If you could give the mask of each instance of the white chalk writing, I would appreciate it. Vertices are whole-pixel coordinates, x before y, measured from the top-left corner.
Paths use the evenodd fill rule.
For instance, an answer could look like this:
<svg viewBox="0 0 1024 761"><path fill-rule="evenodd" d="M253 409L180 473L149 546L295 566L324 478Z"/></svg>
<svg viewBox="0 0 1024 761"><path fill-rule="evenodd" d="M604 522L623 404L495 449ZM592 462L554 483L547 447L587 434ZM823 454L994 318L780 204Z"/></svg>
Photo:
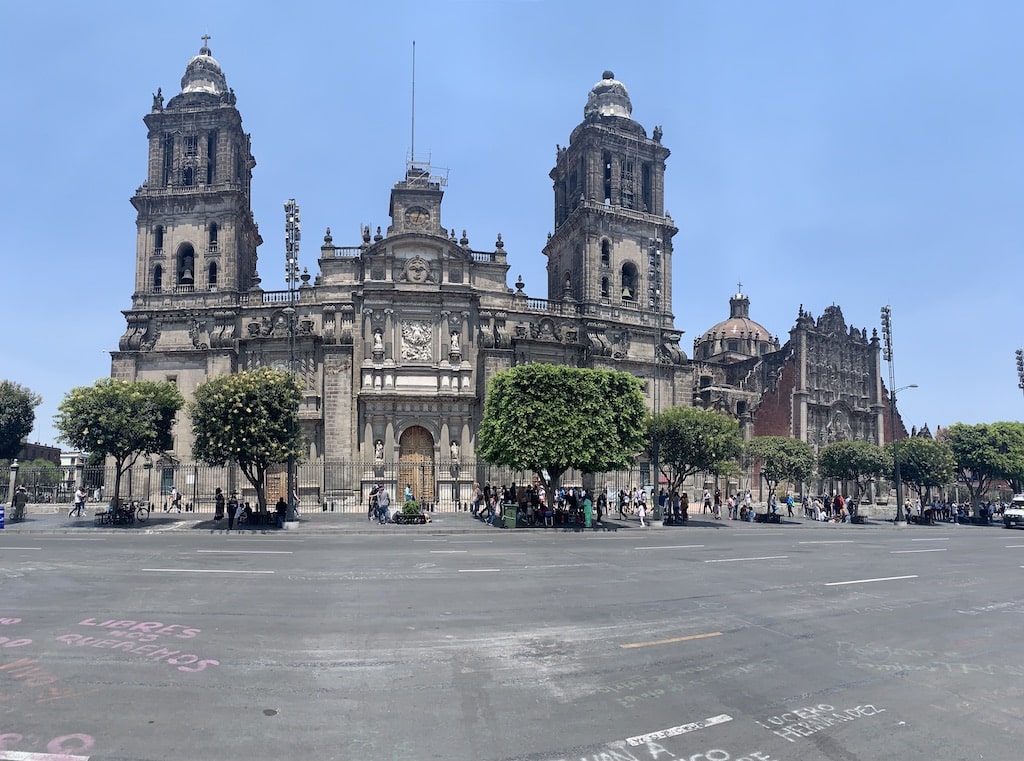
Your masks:
<svg viewBox="0 0 1024 761"><path fill-rule="evenodd" d="M704 728L731 721L732 717L726 714L716 715L701 721L697 721L638 736L627 738L626 742L631 746L638 746L654 740L659 740L684 734Z"/></svg>
<svg viewBox="0 0 1024 761"><path fill-rule="evenodd" d="M792 742L812 735L834 725L876 715L887 710L870 704L861 705L850 708L839 709L827 704L797 708L767 719L767 723L756 721L758 725L773 732L777 736Z"/></svg>

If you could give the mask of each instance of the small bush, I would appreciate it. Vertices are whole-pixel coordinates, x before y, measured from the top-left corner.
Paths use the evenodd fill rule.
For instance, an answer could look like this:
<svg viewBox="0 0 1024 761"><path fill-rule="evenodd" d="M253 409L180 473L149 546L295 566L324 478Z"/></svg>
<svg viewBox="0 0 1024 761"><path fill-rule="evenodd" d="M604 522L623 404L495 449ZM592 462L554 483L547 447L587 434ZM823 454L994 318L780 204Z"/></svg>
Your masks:
<svg viewBox="0 0 1024 761"><path fill-rule="evenodd" d="M406 515L418 515L421 511L418 503L414 500L408 500L410 501L405 501L402 507L402 513Z"/></svg>

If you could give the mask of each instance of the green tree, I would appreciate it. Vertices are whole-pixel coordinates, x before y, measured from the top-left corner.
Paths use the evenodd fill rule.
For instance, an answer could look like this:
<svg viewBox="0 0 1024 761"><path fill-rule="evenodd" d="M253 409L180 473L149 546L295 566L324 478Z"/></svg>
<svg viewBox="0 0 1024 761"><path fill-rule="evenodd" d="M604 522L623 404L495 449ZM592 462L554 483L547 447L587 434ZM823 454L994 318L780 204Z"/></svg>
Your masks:
<svg viewBox="0 0 1024 761"><path fill-rule="evenodd" d="M916 492L923 505L930 501L928 493L930 489L944 486L952 482L956 475L956 464L954 456L948 445L925 437L916 436L899 440L898 449L900 465L901 481ZM895 478L893 461L892 444L886 446L886 453L889 464L887 472L891 477Z"/></svg>
<svg viewBox="0 0 1024 761"><path fill-rule="evenodd" d="M140 457L165 451L172 446L171 432L177 411L182 408L184 401L176 385L169 382L139 381L131 382L108 378L99 380L92 386L76 387L69 392L59 406L55 421L61 439L80 451L103 454L113 459L116 470L112 504L120 505L120 486L122 477Z"/></svg>
<svg viewBox="0 0 1024 761"><path fill-rule="evenodd" d="M717 411L682 406L671 408L652 417L650 440L657 439L659 454L659 468L670 484L670 493L680 489L687 478L699 472L706 471L721 473L728 470L742 452L743 444L737 421L733 418Z"/></svg>
<svg viewBox="0 0 1024 761"><path fill-rule="evenodd" d="M222 466L231 462L236 463L256 492L259 509L267 509L266 476L270 467L286 462L290 456L301 457L304 446L299 431L298 412L302 391L298 380L292 373L266 368L216 377L197 388L189 409L194 437L193 457L210 465Z"/></svg>
<svg viewBox="0 0 1024 761"><path fill-rule="evenodd" d="M24 440L31 432L34 426L35 409L42 401L41 397L21 385L4 379L0 384L0 459L12 459L16 457Z"/></svg>
<svg viewBox="0 0 1024 761"><path fill-rule="evenodd" d="M892 460L881 446L865 441L840 441L826 446L818 453L818 463L819 475L825 478L830 478L853 482L855 488L854 505L859 504L861 495L868 479L886 474L892 469Z"/></svg>
<svg viewBox="0 0 1024 761"><path fill-rule="evenodd" d="M630 467L646 446L647 416L646 404L639 379L624 372L572 368L538 363L515 367L496 374L489 380L483 418L479 427L477 452L485 461L535 473L543 482L545 470L548 475L547 489L557 489L563 474L572 467L589 474Z"/></svg>
<svg viewBox="0 0 1024 761"><path fill-rule="evenodd" d="M957 472L969 489L972 503L984 498L996 481L1003 479L1020 482L1024 476L1024 424L998 421L997 423L971 425L959 423L950 426L945 435L955 459Z"/></svg>
<svg viewBox="0 0 1024 761"><path fill-rule="evenodd" d="M768 482L770 491L774 493L778 485L783 482L800 483L807 481L814 472L815 461L814 451L808 443L787 437L773 436L764 436L751 439L747 444L747 452L751 457L760 462L762 475Z"/></svg>

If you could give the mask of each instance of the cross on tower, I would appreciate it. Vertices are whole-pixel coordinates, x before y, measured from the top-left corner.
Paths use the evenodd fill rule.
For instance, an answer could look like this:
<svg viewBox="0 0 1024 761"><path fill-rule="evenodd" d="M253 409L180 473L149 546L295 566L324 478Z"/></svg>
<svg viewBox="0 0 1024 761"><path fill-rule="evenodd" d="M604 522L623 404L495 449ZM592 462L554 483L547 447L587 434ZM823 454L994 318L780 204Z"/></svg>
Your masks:
<svg viewBox="0 0 1024 761"><path fill-rule="evenodd" d="M200 37L203 41L203 46L204 48L208 48L208 42L211 38L211 36L207 33L203 33L205 34Z"/></svg>
<svg viewBox="0 0 1024 761"><path fill-rule="evenodd" d="M738 291L736 291L740 294L742 294L742 283L740 282L738 282Z"/></svg>

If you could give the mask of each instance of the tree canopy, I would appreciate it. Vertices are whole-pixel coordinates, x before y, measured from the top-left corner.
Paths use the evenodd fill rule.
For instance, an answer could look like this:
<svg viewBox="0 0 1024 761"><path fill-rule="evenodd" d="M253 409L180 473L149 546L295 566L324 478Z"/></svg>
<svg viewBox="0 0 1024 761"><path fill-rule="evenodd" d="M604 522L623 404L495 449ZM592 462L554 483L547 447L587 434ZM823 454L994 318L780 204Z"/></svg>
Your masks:
<svg viewBox="0 0 1024 761"><path fill-rule="evenodd" d="M596 473L630 467L645 448L647 432L647 411L640 380L625 372L573 368L538 363L515 367L495 374L489 381L483 417L478 434L477 452L485 461L535 473L542 479L546 470L550 479L548 486L555 489L566 470L574 468L586 473Z"/></svg>
<svg viewBox="0 0 1024 761"><path fill-rule="evenodd" d="M671 408L654 416L651 421L651 440L658 440L659 467L670 483L670 493L682 488L684 480L701 471L720 473L728 469L741 453L743 448L742 438L737 421L728 415L712 410L681 406Z"/></svg>
<svg viewBox="0 0 1024 761"><path fill-rule="evenodd" d="M115 467L114 504L119 504L121 476L142 456L162 452L171 448L174 418L185 402L176 385L170 382L138 381L131 382L107 378L98 381L92 386L76 387L69 392L59 406L55 421L61 439L82 452L100 453L113 459Z"/></svg>
<svg viewBox="0 0 1024 761"><path fill-rule="evenodd" d="M956 462L950 447L946 444L927 437L915 436L905 439L900 439L898 443L898 452L900 465L901 481L916 492L923 503L927 501L927 490L941 487L952 483L956 475ZM887 456L890 462L889 472L894 478L894 469L891 443L887 447Z"/></svg>
<svg viewBox="0 0 1024 761"><path fill-rule="evenodd" d="M1024 478L1024 424L1011 422L971 425L958 423L948 427L945 435L954 456L958 473L969 489L972 502L982 498L997 480L1005 479L1020 486Z"/></svg>
<svg viewBox="0 0 1024 761"><path fill-rule="evenodd" d="M840 441L825 446L818 454L819 476L853 482L856 492L853 496L857 505L868 478L885 475L891 470L892 464L891 458L882 447L867 441Z"/></svg>
<svg viewBox="0 0 1024 761"><path fill-rule="evenodd" d="M0 384L0 459L12 459L16 457L24 440L28 437L34 427L35 409L42 401L41 397L17 383L4 379Z"/></svg>
<svg viewBox="0 0 1024 761"><path fill-rule="evenodd" d="M194 437L193 457L210 465L225 465L230 462L236 463L256 492L260 509L266 509L266 474L272 466L286 462L290 456L301 457L304 449L297 416L302 392L299 381L292 373L265 368L212 378L197 389L189 409Z"/></svg>
<svg viewBox="0 0 1024 761"><path fill-rule="evenodd" d="M747 453L761 462L761 475L768 481L770 490L774 492L779 484L785 482L799 483L807 481L813 475L816 460L813 449L808 443L787 437L775 436L765 436L752 438L747 444Z"/></svg>

